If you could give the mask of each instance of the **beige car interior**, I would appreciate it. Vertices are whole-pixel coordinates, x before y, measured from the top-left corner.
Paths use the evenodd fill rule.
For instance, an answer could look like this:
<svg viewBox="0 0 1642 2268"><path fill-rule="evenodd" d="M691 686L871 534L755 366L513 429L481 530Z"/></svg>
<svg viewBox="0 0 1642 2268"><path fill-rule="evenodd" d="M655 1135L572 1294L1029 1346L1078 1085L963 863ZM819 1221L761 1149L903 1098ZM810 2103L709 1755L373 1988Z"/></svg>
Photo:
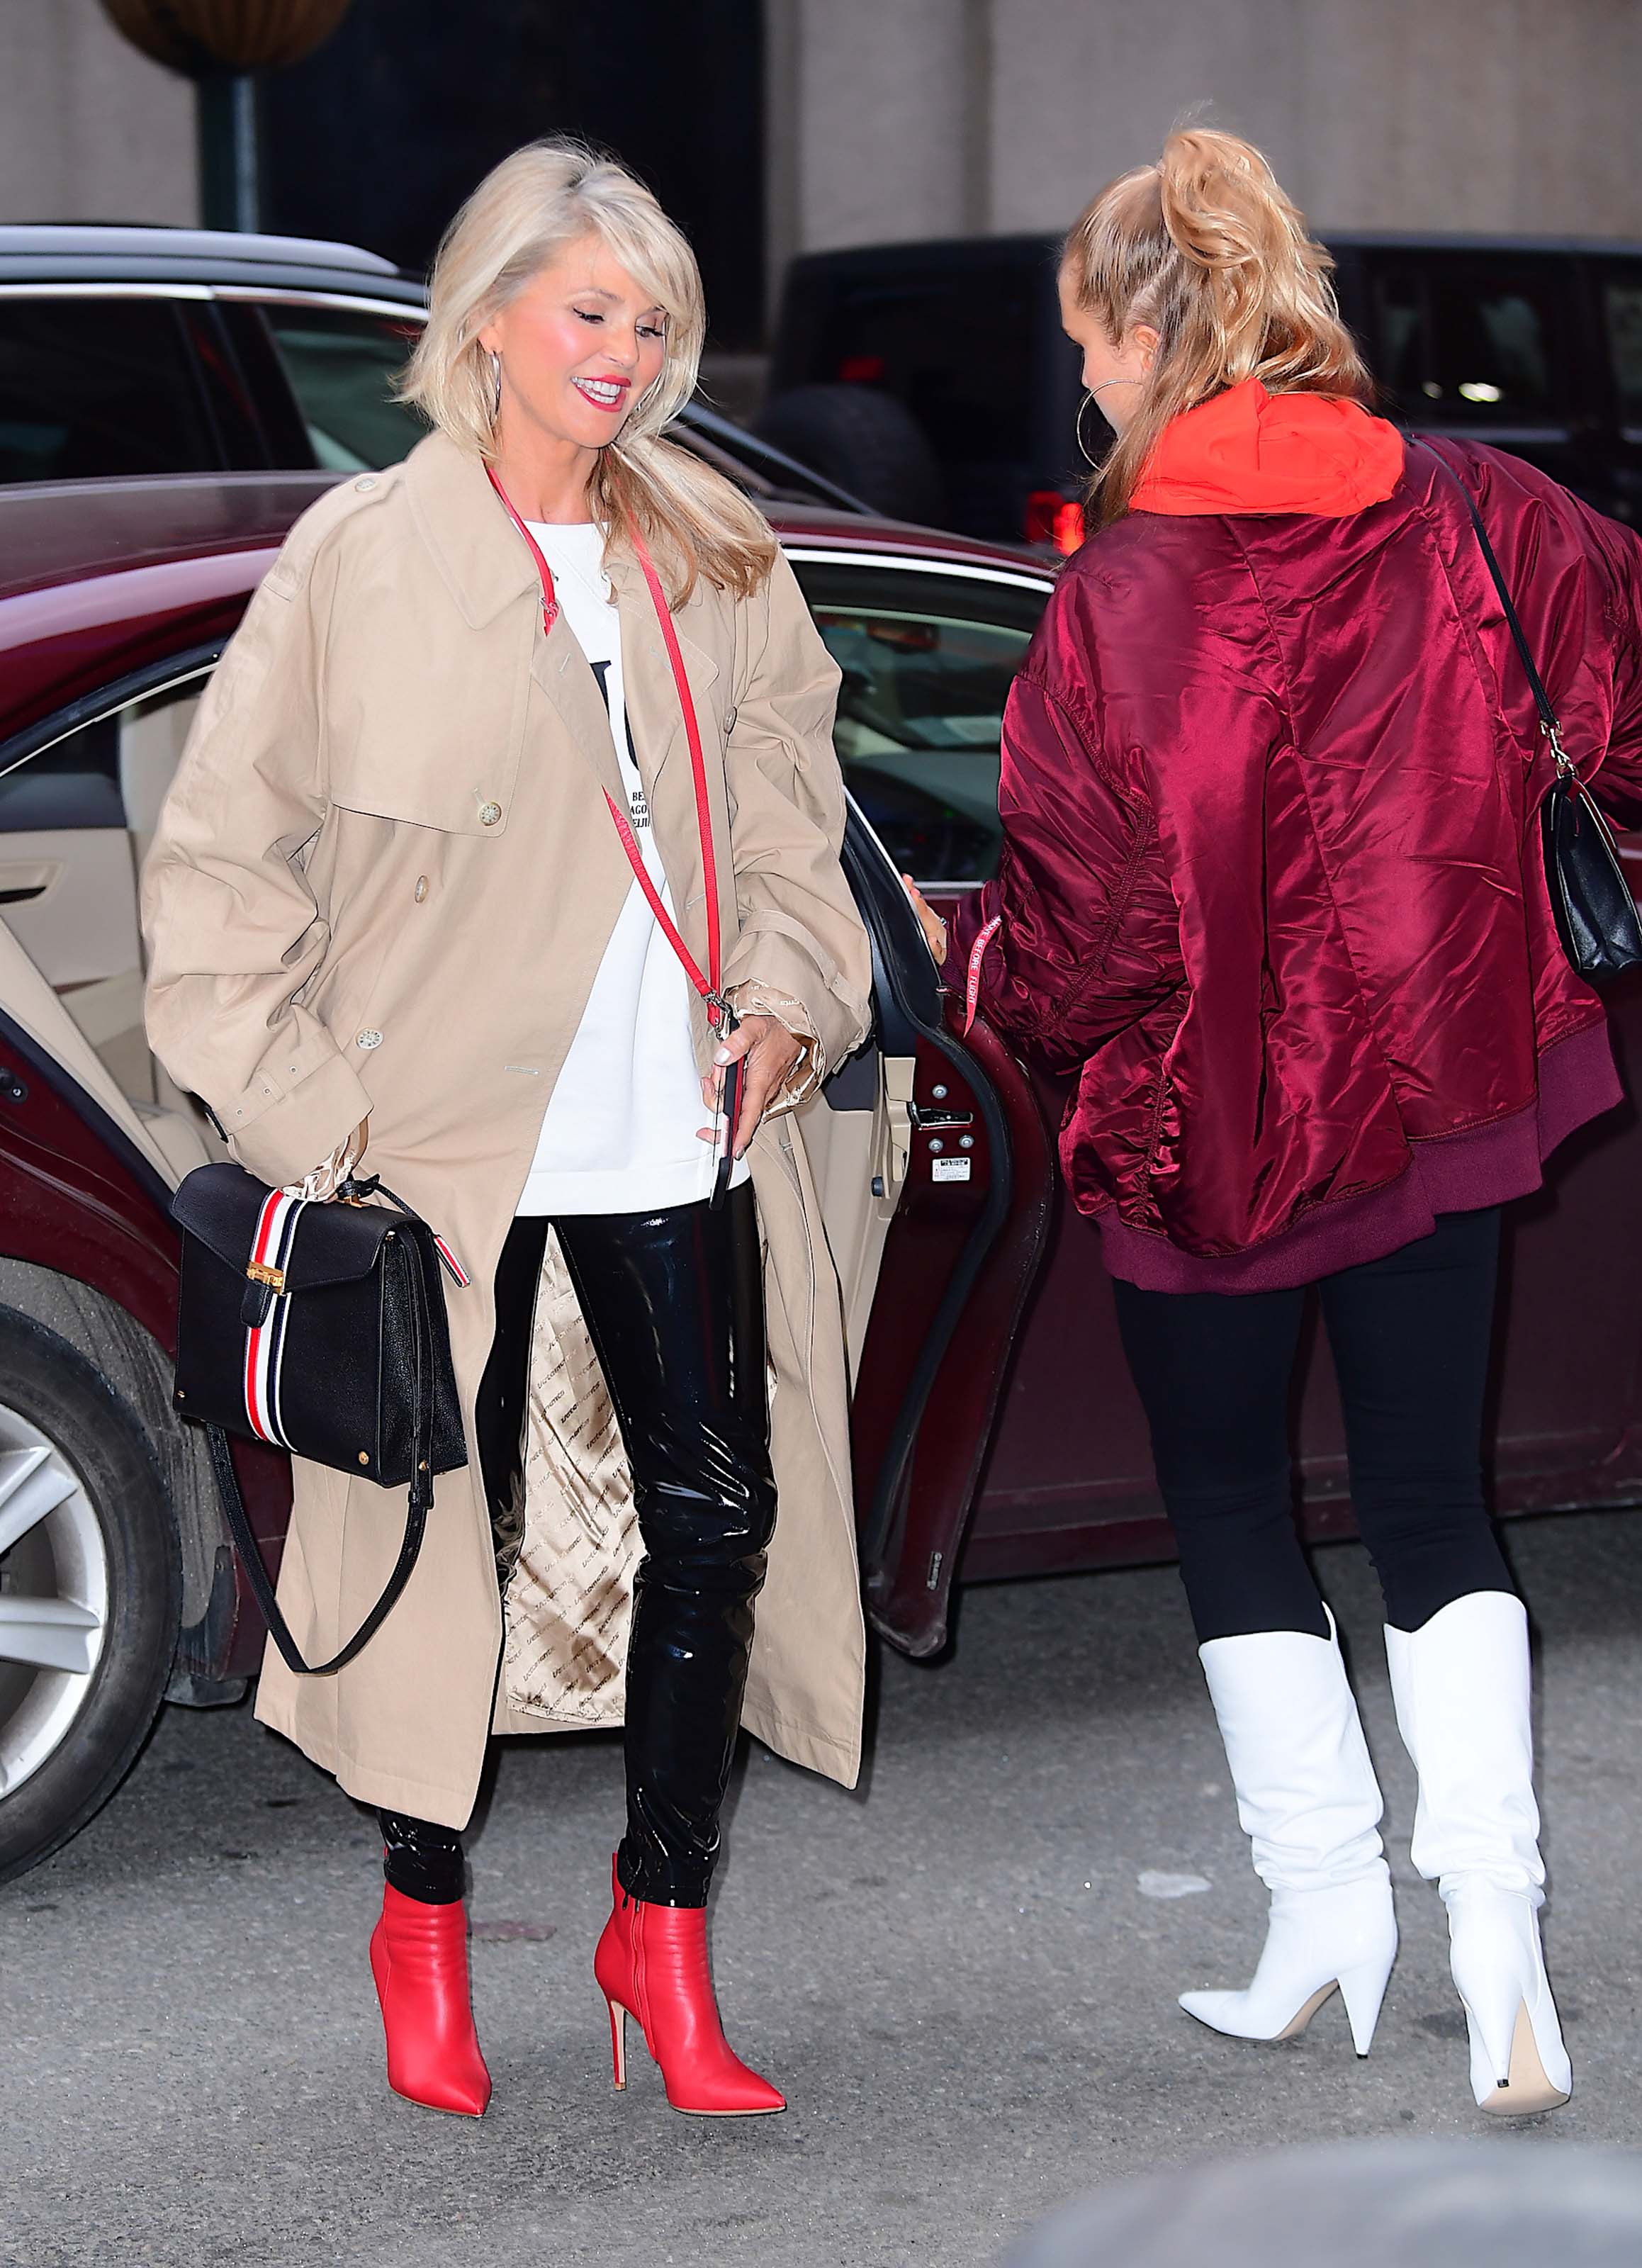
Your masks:
<svg viewBox="0 0 1642 2268"><path fill-rule="evenodd" d="M82 1044L73 1059L60 1038L36 1033L88 1085L86 1057L97 1062L104 1079L92 1089L107 1108L112 1089L126 1106L114 1114L130 1132L134 1119L143 1130L144 1150L163 1160L172 1180L225 1152L198 1107L177 1088L148 1051L141 1017L144 968L138 916L137 878L202 688L195 681L183 694L162 693L122 709L117 719L119 784L127 824L7 832L0 821L0 917L56 997ZM13 1013L13 984L6 985L5 1002Z"/></svg>
<svg viewBox="0 0 1642 2268"><path fill-rule="evenodd" d="M138 879L202 688L197 681L127 705L118 715L118 778L126 825L0 832L0 919L50 989L74 1028L70 1042L16 954L6 954L1 996L13 1014L18 994L27 997L29 1028L96 1093L128 1130L140 1126L144 1151L165 1163L170 1180L225 1153L197 1104L177 1087L148 1050L143 1027L144 957L138 917ZM876 1080L850 1080L848 1108L818 1094L798 1113L840 1279L852 1379L858 1365L887 1230L905 1181L910 1151L913 1060L880 1058Z"/></svg>

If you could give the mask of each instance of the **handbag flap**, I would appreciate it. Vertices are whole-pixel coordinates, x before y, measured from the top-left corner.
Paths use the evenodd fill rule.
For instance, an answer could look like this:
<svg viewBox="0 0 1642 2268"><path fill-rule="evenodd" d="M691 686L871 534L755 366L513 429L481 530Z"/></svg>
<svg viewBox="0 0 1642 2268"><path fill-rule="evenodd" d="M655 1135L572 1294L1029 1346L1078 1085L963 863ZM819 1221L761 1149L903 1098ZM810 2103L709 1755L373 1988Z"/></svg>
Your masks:
<svg viewBox="0 0 1642 2268"><path fill-rule="evenodd" d="M282 1271L284 1291L298 1292L362 1278L376 1269L386 1237L409 1226L407 1215L379 1206L304 1200L269 1188L235 1163L222 1161L202 1166L186 1176L173 1194L169 1210L180 1228L239 1275L254 1260Z"/></svg>

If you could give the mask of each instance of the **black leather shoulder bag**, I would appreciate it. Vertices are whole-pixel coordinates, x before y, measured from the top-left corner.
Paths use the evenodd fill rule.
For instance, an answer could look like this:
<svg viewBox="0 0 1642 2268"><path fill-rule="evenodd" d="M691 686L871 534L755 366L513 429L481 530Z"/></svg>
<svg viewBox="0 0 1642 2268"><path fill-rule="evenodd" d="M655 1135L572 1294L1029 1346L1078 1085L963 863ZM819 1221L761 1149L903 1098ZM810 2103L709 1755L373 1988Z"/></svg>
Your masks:
<svg viewBox="0 0 1642 2268"><path fill-rule="evenodd" d="M372 1178L344 1184L332 1202L307 1201L262 1183L226 1160L192 1171L174 1192L171 1210L182 1232L175 1408L204 1425L228 1525L276 1646L294 1673L330 1675L357 1656L402 1594L420 1550L437 1475L468 1462L439 1274L441 1263L465 1281L429 1226ZM237 1483L227 1434L285 1447L296 1455L389 1488L409 1484L407 1521L399 1557L382 1594L353 1636L330 1660L313 1666L305 1660L280 1610ZM364 1202L379 1194L394 1209Z"/></svg>
<svg viewBox="0 0 1642 2268"><path fill-rule="evenodd" d="M1456 471L1427 441L1417 443L1441 466L1461 491L1533 694L1540 725L1555 762L1556 774L1540 808L1542 848L1553 917L1567 958L1576 971L1595 983L1611 980L1642 963L1642 926L1612 833L1562 744L1559 721L1538 670L1476 503Z"/></svg>

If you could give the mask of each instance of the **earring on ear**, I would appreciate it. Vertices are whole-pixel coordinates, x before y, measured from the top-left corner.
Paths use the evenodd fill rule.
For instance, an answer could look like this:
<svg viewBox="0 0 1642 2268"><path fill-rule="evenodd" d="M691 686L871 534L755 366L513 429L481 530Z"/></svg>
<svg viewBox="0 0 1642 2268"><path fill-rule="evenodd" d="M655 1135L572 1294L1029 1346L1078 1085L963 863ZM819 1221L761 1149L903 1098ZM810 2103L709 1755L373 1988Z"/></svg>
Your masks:
<svg viewBox="0 0 1642 2268"><path fill-rule="evenodd" d="M1075 436L1079 453L1092 469L1099 471L1102 460L1090 453L1084 437L1084 419L1086 411L1094 404L1094 394L1086 390L1079 408L1075 423Z"/></svg>
<svg viewBox="0 0 1642 2268"><path fill-rule="evenodd" d="M491 411L493 423L499 417L502 398L502 363L499 352L490 353L492 377L493 394Z"/></svg>

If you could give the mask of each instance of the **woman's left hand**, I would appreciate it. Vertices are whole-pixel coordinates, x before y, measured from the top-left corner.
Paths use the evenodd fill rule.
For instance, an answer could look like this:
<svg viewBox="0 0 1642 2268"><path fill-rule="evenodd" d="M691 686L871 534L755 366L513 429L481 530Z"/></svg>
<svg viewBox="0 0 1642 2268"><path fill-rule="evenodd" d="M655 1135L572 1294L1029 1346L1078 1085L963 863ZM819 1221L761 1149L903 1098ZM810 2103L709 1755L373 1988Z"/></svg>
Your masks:
<svg viewBox="0 0 1642 2268"><path fill-rule="evenodd" d="M901 879L917 915L930 951L938 966L944 965L947 953L948 926L946 921L934 912L909 875L902 873Z"/></svg>
<svg viewBox="0 0 1642 2268"><path fill-rule="evenodd" d="M752 1012L742 1018L734 1032L722 1042L715 1055L714 1064L703 1081L703 1102L716 1113L720 1108L725 1066L738 1058L745 1058L738 1123L733 1132L733 1155L743 1155L768 1106L803 1053L805 1045L773 1016ZM713 1127L699 1129L699 1138L711 1143L716 1138Z"/></svg>

